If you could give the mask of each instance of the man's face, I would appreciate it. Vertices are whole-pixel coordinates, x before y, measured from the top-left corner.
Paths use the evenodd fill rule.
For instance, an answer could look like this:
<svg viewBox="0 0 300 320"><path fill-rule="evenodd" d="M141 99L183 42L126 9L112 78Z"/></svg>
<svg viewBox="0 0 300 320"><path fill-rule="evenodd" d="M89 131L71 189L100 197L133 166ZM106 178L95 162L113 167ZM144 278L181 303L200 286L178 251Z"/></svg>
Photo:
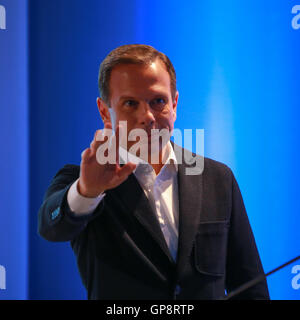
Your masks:
<svg viewBox="0 0 300 320"><path fill-rule="evenodd" d="M176 97L172 100L170 81L170 77L163 63L158 59L149 66L130 64L117 65L111 72L110 85L110 109L103 102L100 108L100 113L104 122L111 121L113 128L121 121L127 121L127 134L133 129L144 129L147 134L151 135L151 129L167 129L171 132L174 127L174 123L176 119L176 110L178 98L178 92L176 92ZM128 142L128 150L134 142ZM149 138L149 143L152 141Z"/></svg>

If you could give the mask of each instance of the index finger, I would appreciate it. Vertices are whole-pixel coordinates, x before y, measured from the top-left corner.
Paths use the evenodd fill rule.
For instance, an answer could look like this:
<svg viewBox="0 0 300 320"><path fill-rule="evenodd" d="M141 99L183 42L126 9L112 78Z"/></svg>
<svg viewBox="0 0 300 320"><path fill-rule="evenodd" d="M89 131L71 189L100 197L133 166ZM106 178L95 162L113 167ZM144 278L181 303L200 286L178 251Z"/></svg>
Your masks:
<svg viewBox="0 0 300 320"><path fill-rule="evenodd" d="M126 124L123 123L123 121L120 121L120 122L116 127L115 137L116 141L116 147L117 163L121 163L119 161L119 157L120 147L126 150L127 150L127 128Z"/></svg>

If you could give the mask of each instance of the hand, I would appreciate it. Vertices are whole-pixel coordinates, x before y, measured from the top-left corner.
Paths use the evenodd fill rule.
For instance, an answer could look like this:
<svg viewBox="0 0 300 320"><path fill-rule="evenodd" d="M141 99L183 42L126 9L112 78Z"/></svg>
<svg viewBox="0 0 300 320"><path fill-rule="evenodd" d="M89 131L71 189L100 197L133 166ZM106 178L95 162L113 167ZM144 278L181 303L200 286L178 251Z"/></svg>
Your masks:
<svg viewBox="0 0 300 320"><path fill-rule="evenodd" d="M89 197L97 197L101 193L105 191L116 187L126 180L136 167L136 165L129 162L121 167L119 164L119 139L118 141L120 127L118 126L115 133L116 145L116 164L112 164L108 163L100 165L96 158L96 154L98 147L107 141L100 141L96 138L101 134L103 134L103 130L97 130L91 143L89 148L85 149L82 154L82 158L80 168L80 175L78 185L78 191L82 196ZM112 129L111 123L108 122L104 124L104 129Z"/></svg>

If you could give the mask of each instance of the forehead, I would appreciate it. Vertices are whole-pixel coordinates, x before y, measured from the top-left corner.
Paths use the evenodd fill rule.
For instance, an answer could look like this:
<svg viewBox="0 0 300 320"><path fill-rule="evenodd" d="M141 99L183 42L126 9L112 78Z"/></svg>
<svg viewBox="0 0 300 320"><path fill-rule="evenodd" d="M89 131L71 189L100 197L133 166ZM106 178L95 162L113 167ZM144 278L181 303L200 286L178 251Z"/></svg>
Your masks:
<svg viewBox="0 0 300 320"><path fill-rule="evenodd" d="M140 96L142 97L149 94L154 93L158 93L171 94L170 78L169 74L166 69L164 63L157 59L149 65L127 64L119 65L112 69L110 80L110 93L111 99L116 99L122 95Z"/></svg>

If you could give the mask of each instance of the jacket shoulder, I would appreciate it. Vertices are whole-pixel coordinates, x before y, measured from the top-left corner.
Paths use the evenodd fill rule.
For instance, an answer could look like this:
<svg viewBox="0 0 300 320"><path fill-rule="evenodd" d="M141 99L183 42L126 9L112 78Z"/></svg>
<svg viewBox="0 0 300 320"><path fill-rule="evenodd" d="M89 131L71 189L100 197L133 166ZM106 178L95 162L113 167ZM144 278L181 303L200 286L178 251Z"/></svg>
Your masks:
<svg viewBox="0 0 300 320"><path fill-rule="evenodd" d="M78 165L70 164L66 164L60 169L58 171L55 175L54 178L55 179L59 177L66 176L77 176L79 177L80 170L80 166Z"/></svg>
<svg viewBox="0 0 300 320"><path fill-rule="evenodd" d="M232 172L230 168L225 164L207 157L200 155L197 154L176 144L172 141L171 142L172 146L174 150L177 160L182 161L182 163L186 163L189 167L190 164L186 162L187 159L191 160L192 164L198 161L203 165L203 170L202 174L205 176L230 177L232 176Z"/></svg>
<svg viewBox="0 0 300 320"><path fill-rule="evenodd" d="M204 173L203 171L204 176L212 178L214 180L218 181L222 180L222 181L226 180L232 182L233 173L231 169L225 164L221 162L205 157L204 160Z"/></svg>
<svg viewBox="0 0 300 320"><path fill-rule="evenodd" d="M206 167L213 170L221 171L226 172L230 171L231 173L231 169L225 164L216 160L206 157L204 157L204 162Z"/></svg>

